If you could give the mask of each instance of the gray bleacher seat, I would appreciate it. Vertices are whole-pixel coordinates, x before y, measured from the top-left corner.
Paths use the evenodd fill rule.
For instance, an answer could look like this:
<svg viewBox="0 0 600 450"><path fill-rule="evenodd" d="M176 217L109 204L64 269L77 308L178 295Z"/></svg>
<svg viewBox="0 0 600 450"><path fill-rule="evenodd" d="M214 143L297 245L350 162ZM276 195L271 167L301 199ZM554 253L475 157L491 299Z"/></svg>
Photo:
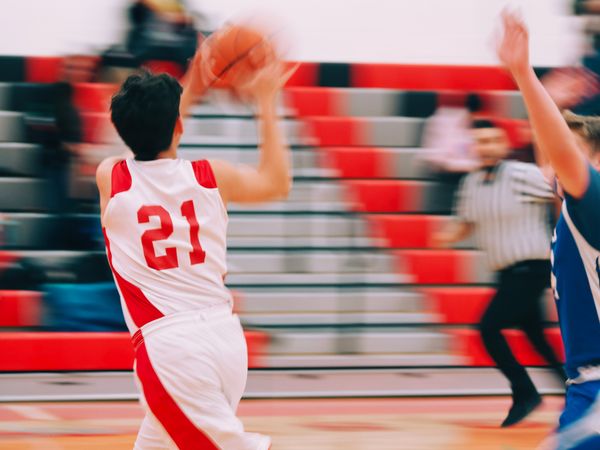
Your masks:
<svg viewBox="0 0 600 450"><path fill-rule="evenodd" d="M447 337L444 333L430 332L425 332L419 329L391 328L382 329L369 327L364 327L359 330L350 329L343 331L333 328L303 330L298 328L273 330L269 350L269 355L314 355L335 354L346 349L353 353L388 354L443 353L449 350ZM339 342L343 339L348 342Z"/></svg>
<svg viewBox="0 0 600 450"><path fill-rule="evenodd" d="M52 235L55 235L58 225L55 216L47 214L33 213L12 213L8 214L2 214L2 220L7 227L8 232L4 234L4 244L12 248L26 249L35 248L43 248L47 246Z"/></svg>
<svg viewBox="0 0 600 450"><path fill-rule="evenodd" d="M0 177L0 211L43 211L47 209L45 182L43 180L31 178L12 178Z"/></svg>
<svg viewBox="0 0 600 450"><path fill-rule="evenodd" d="M292 216L278 215L270 215L266 216L260 215L231 215L229 225L228 236L232 237L253 236L273 237L277 236L286 237L316 236L333 237L363 236L367 232L365 222L361 219L345 216L297 215Z"/></svg>
<svg viewBox="0 0 600 450"><path fill-rule="evenodd" d="M363 274L374 273L393 273L395 260L393 256L378 251L364 251L356 252L344 250L326 250L311 251L304 249L297 251L269 250L260 252L250 251L230 251L228 258L228 266L229 274L270 274L274 273L325 274L359 273Z"/></svg>
<svg viewBox="0 0 600 450"><path fill-rule="evenodd" d="M413 282L413 277L405 274L397 274L396 272L386 273L367 273L363 272L355 273L303 273L284 272L267 274L259 273L241 273L228 275L226 280L228 285L233 288L246 288L252 286L274 286L278 287L285 286L362 286L372 285L385 286L398 286L404 284L409 284Z"/></svg>
<svg viewBox="0 0 600 450"><path fill-rule="evenodd" d="M341 109L351 116L366 117L375 117L394 116L397 108L397 98L398 91L386 89L365 89L359 88L345 90L346 95L342 95L341 100L347 104L342 105Z"/></svg>
<svg viewBox="0 0 600 450"><path fill-rule="evenodd" d="M25 123L23 114L16 112L0 111L0 142L23 142L25 139Z"/></svg>
<svg viewBox="0 0 600 450"><path fill-rule="evenodd" d="M364 128L367 134L363 145L381 146L384 147L420 147L421 139L425 119L401 117L379 117L377 118L364 118L366 124Z"/></svg>
<svg viewBox="0 0 600 450"><path fill-rule="evenodd" d="M7 83L0 83L0 111L9 110L11 105L11 84Z"/></svg>
<svg viewBox="0 0 600 450"><path fill-rule="evenodd" d="M387 324L431 323L437 320L435 316L424 311L424 300L421 295L409 291L372 289L366 290L351 290L338 288L328 289L321 288L316 290L298 289L291 291L272 289L239 293L238 309L245 324L253 326L284 325L307 325L362 324L366 325Z"/></svg>
<svg viewBox="0 0 600 450"><path fill-rule="evenodd" d="M26 176L36 176L40 174L42 170L42 164L43 150L39 145L22 143L11 143L0 143L0 172L4 174Z"/></svg>
<svg viewBox="0 0 600 450"><path fill-rule="evenodd" d="M249 288L239 294L240 310L243 314L270 313L286 312L290 313L313 312L328 312L341 310L366 312L382 312L386 311L405 312L418 312L425 309L425 300L421 294L408 290L372 288L368 290L335 288L322 288L313 289L306 287L304 288L281 288L273 289Z"/></svg>
<svg viewBox="0 0 600 450"><path fill-rule="evenodd" d="M464 360L461 356L449 352L443 353L412 353L406 354L402 353L388 354L349 354L339 353L319 355L310 354L306 355L271 355L267 353L261 360L265 367L274 368L312 368L316 369L323 368L373 368L396 367L430 367L459 366L464 365ZM419 336L414 336L414 340L419 340ZM366 388L365 392L372 392Z"/></svg>
<svg viewBox="0 0 600 450"><path fill-rule="evenodd" d="M389 156L385 162L393 161L387 168L388 172L387 174L389 178L412 179L427 179L432 176L428 170L428 165L424 159L429 151L428 149L420 148L394 148L390 149L384 149Z"/></svg>
<svg viewBox="0 0 600 450"><path fill-rule="evenodd" d="M491 106L495 112L496 111L502 112L504 116L517 119L527 119L528 115L523 98L519 91L500 91L498 92L492 92L485 94L490 98Z"/></svg>

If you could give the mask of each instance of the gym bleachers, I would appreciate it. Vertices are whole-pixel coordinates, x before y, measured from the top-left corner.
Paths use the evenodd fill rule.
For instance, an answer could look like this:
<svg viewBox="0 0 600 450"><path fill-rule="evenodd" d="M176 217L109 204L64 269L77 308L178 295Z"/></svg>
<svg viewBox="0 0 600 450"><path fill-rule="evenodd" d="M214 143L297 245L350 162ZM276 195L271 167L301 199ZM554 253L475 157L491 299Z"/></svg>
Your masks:
<svg viewBox="0 0 600 450"><path fill-rule="evenodd" d="M469 240L449 250L430 249L431 234L450 219L453 197L446 187L429 177L424 158L428 150L420 146L424 122L440 104L459 104L469 91L481 92L486 106L504 117L508 127L526 118L524 107L511 79L497 68L372 65L336 66L337 80L326 64L303 64L291 79L279 112L285 117L281 125L292 148L294 186L288 200L268 205L230 206L228 284L235 293L236 308L248 330L253 368L455 367L491 365L474 326L493 293L494 277L485 267L483 256ZM0 87L0 223L6 223L5 244L9 251L0 255L0 268L20 260L34 261L58 296L68 288L68 272L91 256L102 261L101 238L96 248L72 250L50 243L54 228L67 224L98 231L98 211L72 212L58 224L55 216L46 210L45 187L39 171L42 147L27 141L27 116L47 94L48 82L54 81L54 59L37 58L20 65L11 60ZM0 334L0 351L7 356L0 370L118 370L131 368L131 353L126 332L48 332L53 311L48 292L2 291L0 295L0 324L11 330ZM250 108L225 101L218 93L194 108L186 123L179 156L190 159L219 158L250 165L258 160L256 128ZM106 108L115 86L87 83L74 86L74 98L82 116L85 145L78 157L78 195L94 198L93 166L108 154L118 154L123 148L109 123ZM529 365L543 364L519 333L510 331L510 341L520 360ZM552 344L560 348L555 314L547 314ZM78 361L66 350L69 346L88 349L86 359ZM36 352L46 355L31 363Z"/></svg>

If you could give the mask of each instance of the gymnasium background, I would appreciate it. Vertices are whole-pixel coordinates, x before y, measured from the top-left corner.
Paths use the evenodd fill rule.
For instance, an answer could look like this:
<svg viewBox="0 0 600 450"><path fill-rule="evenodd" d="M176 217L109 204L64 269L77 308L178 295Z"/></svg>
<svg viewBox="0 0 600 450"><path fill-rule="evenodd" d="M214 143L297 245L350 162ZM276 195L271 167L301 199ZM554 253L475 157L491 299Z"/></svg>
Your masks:
<svg viewBox="0 0 600 450"><path fill-rule="evenodd" d="M230 207L229 285L236 295L236 308L246 328L251 355L247 398L281 397L483 395L509 394L508 386L485 353L475 326L494 289L494 275L485 269L484 258L469 240L448 251L430 248L431 234L452 218L452 192L430 173L422 135L426 122L440 106L462 107L468 94L478 93L486 111L496 116L509 133L516 158L528 151L525 110L511 78L496 67L491 36L504 1L486 0L360 1L320 0L248 1L206 0L185 3L209 32L231 17L267 16L279 31L288 59L303 62L286 90L281 109L286 136L292 146L295 184L289 201L260 207ZM126 1L24 0L4 3L0 21L0 245L0 401L47 400L116 400L136 398L131 371L132 351L122 320L117 294L105 261L93 182L94 166L105 156L121 152L122 146L107 120L106 106L114 85L89 77L103 52L122 41L127 30ZM240 163L257 161L257 137L251 110L215 93L194 108L182 141L181 158L223 158ZM541 76L553 68L577 65L587 53L582 17L571 15L571 2L555 0L520 1L532 30L532 59ZM510 343L521 361L529 367L542 393L560 394L561 388L519 332L510 331ZM556 349L562 352L551 295L547 299L547 333ZM57 154L47 150L69 143L68 163L55 164ZM61 114L77 114L78 130L60 127ZM150 67L180 73L174 63L152 60ZM70 72L70 91L62 96L60 79ZM49 186L65 183L66 199ZM106 77L115 81L121 72L112 70Z"/></svg>

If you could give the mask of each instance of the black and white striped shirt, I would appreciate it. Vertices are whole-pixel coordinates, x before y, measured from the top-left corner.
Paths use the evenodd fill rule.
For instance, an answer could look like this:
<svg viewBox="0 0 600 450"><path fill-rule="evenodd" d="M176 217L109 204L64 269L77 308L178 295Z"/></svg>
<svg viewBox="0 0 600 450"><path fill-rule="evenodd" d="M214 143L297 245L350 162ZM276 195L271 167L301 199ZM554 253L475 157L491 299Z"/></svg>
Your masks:
<svg viewBox="0 0 600 450"><path fill-rule="evenodd" d="M494 168L494 175L490 181L486 181L486 170L479 170L468 175L463 180L457 196L456 214L462 220L473 224L475 236L478 247L486 252L489 267L494 270L500 270L522 261L536 259L549 259L551 234L551 209L549 205L554 197L553 191L538 167L533 164L510 161L504 161Z"/></svg>

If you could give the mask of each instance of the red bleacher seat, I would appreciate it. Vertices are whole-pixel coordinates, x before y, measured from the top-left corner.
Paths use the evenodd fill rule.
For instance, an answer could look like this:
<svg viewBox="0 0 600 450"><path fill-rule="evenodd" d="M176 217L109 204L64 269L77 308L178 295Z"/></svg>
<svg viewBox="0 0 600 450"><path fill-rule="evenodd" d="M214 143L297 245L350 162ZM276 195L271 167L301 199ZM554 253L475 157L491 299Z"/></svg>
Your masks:
<svg viewBox="0 0 600 450"><path fill-rule="evenodd" d="M286 89L286 97L291 105L296 111L297 115L302 117L307 116L331 116L338 115L338 106L339 98L342 94L339 90L330 88L310 87L294 87Z"/></svg>
<svg viewBox="0 0 600 450"><path fill-rule="evenodd" d="M344 183L349 189L350 195L356 202L354 206L358 212L414 212L421 206L421 200L422 186L419 182L398 180L349 180Z"/></svg>
<svg viewBox="0 0 600 450"><path fill-rule="evenodd" d="M178 79L182 78L186 70L179 64L171 61L155 60L148 60L143 63L143 66L147 69L156 74L162 73L166 73Z"/></svg>
<svg viewBox="0 0 600 450"><path fill-rule="evenodd" d="M402 273L409 273L413 275L417 284L471 284L479 282L480 273L479 272L480 268L478 262L480 256L478 252L470 251L449 250L397 250L393 252L398 257L398 266Z"/></svg>
<svg viewBox="0 0 600 450"><path fill-rule="evenodd" d="M382 64L352 64L351 85L355 87L404 89L415 90L462 90L466 91L489 90L516 90L516 86L511 76L503 69L498 67L470 66L441 66Z"/></svg>
<svg viewBox="0 0 600 450"><path fill-rule="evenodd" d="M428 309L440 316L443 324L474 324L478 323L484 311L495 292L495 289L490 287L442 287L438 288L423 288L419 290L425 295L428 300Z"/></svg>
<svg viewBox="0 0 600 450"><path fill-rule="evenodd" d="M368 217L368 221L373 235L377 237L384 238L390 248L425 248L429 247L432 234L441 228L443 223L447 221L446 217L425 215L373 215Z"/></svg>
<svg viewBox="0 0 600 450"><path fill-rule="evenodd" d="M325 155L325 160L328 165L337 170L340 177L345 178L384 178L386 170L390 167L386 163L388 156L384 149L369 147L323 147L318 149Z"/></svg>
<svg viewBox="0 0 600 450"><path fill-rule="evenodd" d="M466 330L454 330L450 331L453 338L454 352L462 358L464 364L471 366L492 366L495 364L486 351L478 331L473 329ZM548 364L543 359L533 348L525 336L521 331L513 330L505 330L504 333L511 348L517 359L522 365L531 366L543 366ZM545 329L546 336L561 361L564 361L564 352L559 327Z"/></svg>
<svg viewBox="0 0 600 450"><path fill-rule="evenodd" d="M17 371L21 372L38 371L131 370L133 363L133 350L129 333L123 332L5 332L0 334L0 371ZM249 351L249 367L260 367L261 363L260 358L264 353L268 338L265 333L251 331L245 333Z"/></svg>
<svg viewBox="0 0 600 450"><path fill-rule="evenodd" d="M298 86L316 86L318 82L318 75L319 63L305 63L300 63L295 72L291 77L286 84L287 87ZM288 62L287 65L290 68L297 64L296 62Z"/></svg>
<svg viewBox="0 0 600 450"><path fill-rule="evenodd" d="M14 252L5 250L0 250L0 266L9 264L19 259L20 257L19 255Z"/></svg>
<svg viewBox="0 0 600 450"><path fill-rule="evenodd" d="M364 122L352 117L325 117L309 117L304 121L309 127L309 131L311 135L318 139L319 146L351 146L364 144L366 134Z"/></svg>
<svg viewBox="0 0 600 450"><path fill-rule="evenodd" d="M112 84L94 83L76 83L74 86L74 104L80 111L93 112L108 112L110 107L110 102L112 95L117 91L118 86Z"/></svg>
<svg viewBox="0 0 600 450"><path fill-rule="evenodd" d="M483 313L496 291L494 288L473 286L465 287L450 286L449 287L422 288L418 290L423 293L428 300L428 309L440 317L441 321L445 324L478 324ZM544 295L542 306L545 314L545 320L552 322L558 322L557 310L555 306L552 292L549 289Z"/></svg>
<svg viewBox="0 0 600 450"><path fill-rule="evenodd" d="M112 126L110 122L110 117L108 111L104 112L84 112L80 115L82 124L83 141L87 143L104 143L105 134L108 130L112 130Z"/></svg>
<svg viewBox="0 0 600 450"><path fill-rule="evenodd" d="M30 56L25 59L25 81L33 83L52 83L57 82L60 78L63 59L62 57L44 57Z"/></svg>
<svg viewBox="0 0 600 450"><path fill-rule="evenodd" d="M0 291L0 327L31 327L41 325L41 315L42 293L34 291Z"/></svg>

